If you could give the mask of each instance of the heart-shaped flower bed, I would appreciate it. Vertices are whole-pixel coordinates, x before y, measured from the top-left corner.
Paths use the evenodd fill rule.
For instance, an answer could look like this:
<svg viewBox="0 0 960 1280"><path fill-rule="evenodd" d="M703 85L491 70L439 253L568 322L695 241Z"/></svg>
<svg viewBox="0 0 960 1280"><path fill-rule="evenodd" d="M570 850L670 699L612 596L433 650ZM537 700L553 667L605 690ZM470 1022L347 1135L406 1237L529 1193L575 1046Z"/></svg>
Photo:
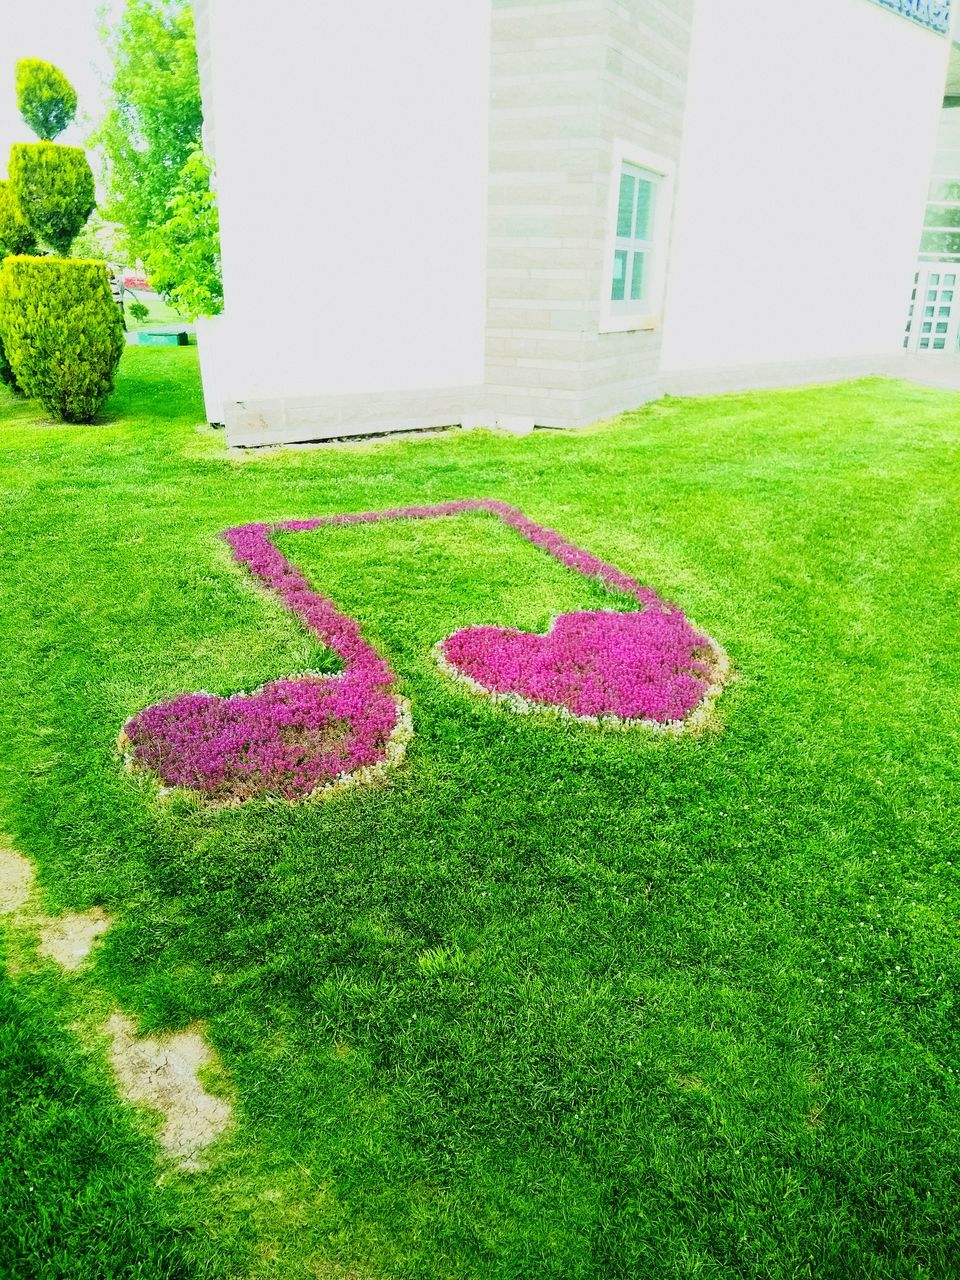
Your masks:
<svg viewBox="0 0 960 1280"><path fill-rule="evenodd" d="M683 721L704 699L718 672L715 651L709 638L696 631L681 612L650 607L642 612L585 611L559 615L548 634L539 634L492 626L475 626L458 631L440 643L438 655L445 670L477 691L508 701L521 709L556 708L582 719L606 718L663 725Z"/></svg>
<svg viewBox="0 0 960 1280"><path fill-rule="evenodd" d="M145 709L126 723L122 743L132 764L153 772L166 787L189 787L213 802L234 803L266 793L289 799L308 797L338 782L373 780L373 771L401 752L406 718L396 699L382 690L363 690L347 677L317 675L273 681L251 694L238 693L226 698L194 692Z"/></svg>

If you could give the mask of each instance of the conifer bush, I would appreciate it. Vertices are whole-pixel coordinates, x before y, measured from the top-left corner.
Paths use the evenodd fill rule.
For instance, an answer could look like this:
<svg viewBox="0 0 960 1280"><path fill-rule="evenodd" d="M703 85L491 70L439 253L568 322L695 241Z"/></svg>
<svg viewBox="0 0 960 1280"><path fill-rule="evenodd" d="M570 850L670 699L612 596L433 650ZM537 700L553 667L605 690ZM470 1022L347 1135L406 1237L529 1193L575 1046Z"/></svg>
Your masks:
<svg viewBox="0 0 960 1280"><path fill-rule="evenodd" d="M8 182L0 181L0 261L12 254L32 254L36 247L35 237L20 211ZM16 394L22 394L6 356L1 335L0 338L0 384L6 385Z"/></svg>
<svg viewBox="0 0 960 1280"><path fill-rule="evenodd" d="M112 390L115 372L125 343L119 311L113 299L105 264L91 260L11 256L6 259L0 271L0 335L12 373L24 394L37 399L53 414L68 422L90 422Z"/></svg>
<svg viewBox="0 0 960 1280"><path fill-rule="evenodd" d="M11 368L7 360L1 336L0 339L0 384L6 385L16 395L23 395Z"/></svg>
<svg viewBox="0 0 960 1280"><path fill-rule="evenodd" d="M32 254L36 248L36 238L24 217L15 198L11 185L5 181L0 181L0 260L11 254Z"/></svg>
<svg viewBox="0 0 960 1280"><path fill-rule="evenodd" d="M82 148L67 147L47 142L33 144L14 144L10 152L9 177L15 199L21 213L37 237L64 256L95 208L95 186L92 171Z"/></svg>
<svg viewBox="0 0 960 1280"><path fill-rule="evenodd" d="M22 116L42 140L32 144L15 144L11 150L8 184L0 188L0 381L40 402L53 414L69 422L91 422L112 390L115 372L124 344L122 319L112 295L105 263L66 256L95 207L94 178L83 149L58 145L50 141L74 118L77 96L63 74L49 64L27 59L17 64L17 96ZM38 241L61 256L30 256Z"/></svg>
<svg viewBox="0 0 960 1280"><path fill-rule="evenodd" d="M15 82L18 109L25 122L40 139L49 141L58 136L74 119L77 108L77 95L71 84L60 70L51 64L38 59L20 59L16 65Z"/></svg>

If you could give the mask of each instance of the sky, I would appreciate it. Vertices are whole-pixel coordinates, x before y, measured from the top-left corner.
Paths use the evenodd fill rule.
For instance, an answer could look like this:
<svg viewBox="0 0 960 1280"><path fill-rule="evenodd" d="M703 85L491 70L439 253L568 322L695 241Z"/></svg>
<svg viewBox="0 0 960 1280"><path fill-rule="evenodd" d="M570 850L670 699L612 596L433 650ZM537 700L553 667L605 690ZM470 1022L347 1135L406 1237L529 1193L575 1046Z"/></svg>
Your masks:
<svg viewBox="0 0 960 1280"><path fill-rule="evenodd" d="M15 64L21 57L36 57L53 63L65 73L78 93L78 121L57 140L70 145L82 145L91 126L102 112L103 96L101 80L110 65L98 35L100 10L117 13L122 7L122 0L32 0L29 4L4 5L2 44L0 51L0 177L5 176L10 144L19 141L36 141L17 112L14 85Z"/></svg>

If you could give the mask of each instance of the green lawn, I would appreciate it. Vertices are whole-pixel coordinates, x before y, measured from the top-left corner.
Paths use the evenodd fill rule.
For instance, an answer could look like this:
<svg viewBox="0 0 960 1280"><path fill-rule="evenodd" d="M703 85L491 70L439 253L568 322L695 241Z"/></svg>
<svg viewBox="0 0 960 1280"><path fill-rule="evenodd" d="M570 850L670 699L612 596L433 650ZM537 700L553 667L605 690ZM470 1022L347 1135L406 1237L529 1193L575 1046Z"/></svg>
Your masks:
<svg viewBox="0 0 960 1280"><path fill-rule="evenodd" d="M1 1039L0 1135L30 1193L3 1198L0 1276L189 1276L343 1280L583 1280L950 1277L960 1274L960 1035L957 1016L960 835L960 396L876 380L823 389L661 402L584 433L511 438L487 433L232 457L200 420L194 349L127 350L105 422L89 428L52 425L9 398L0 400L0 826L37 866L48 912L103 904L116 919L88 975L59 979L48 964L15 976L4 998L23 1025ZM299 807L259 802L220 812L155 799L121 771L113 740L123 720L148 703L193 688L228 694L323 662L306 630L231 566L215 534L233 524L477 496L501 498L675 600L728 650L740 678L719 700L723 732L678 741L517 715L443 684L426 658L432 643L470 621L544 629L554 613L610 599L488 516L317 530L283 542L315 587L360 621L412 702L416 737L391 785ZM148 1122L113 1097L101 1045L72 1029L87 985L156 1031L204 1021L231 1079L238 1123L204 1174L158 1176Z"/></svg>
<svg viewBox="0 0 960 1280"><path fill-rule="evenodd" d="M184 317L172 306L161 297L151 291L135 291L127 290L124 295L126 324L128 329L134 331L141 329L184 322ZM137 301L141 302L148 307L148 317L142 321L137 320L130 314L130 305Z"/></svg>

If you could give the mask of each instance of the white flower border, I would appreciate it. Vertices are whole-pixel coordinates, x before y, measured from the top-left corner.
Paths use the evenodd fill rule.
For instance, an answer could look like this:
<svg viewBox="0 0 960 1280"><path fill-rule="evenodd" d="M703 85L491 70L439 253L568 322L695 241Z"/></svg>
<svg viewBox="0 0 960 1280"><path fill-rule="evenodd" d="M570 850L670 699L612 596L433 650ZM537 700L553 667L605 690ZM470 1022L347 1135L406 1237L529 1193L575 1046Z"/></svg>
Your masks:
<svg viewBox="0 0 960 1280"><path fill-rule="evenodd" d="M512 692L501 693L491 690L455 667L444 655L443 646L451 636L447 636L432 647L431 653L441 673L454 683L463 687L473 694L504 706L515 713L525 715L542 714L595 728L626 732L639 729L667 736L696 735L720 727L715 712L718 696L736 678L727 652L710 636L706 634L712 677L701 699L688 715L678 720L633 719L614 716L581 716L562 706L534 701ZM689 618L690 626L700 630ZM555 617L547 633L554 627Z"/></svg>
<svg viewBox="0 0 960 1280"><path fill-rule="evenodd" d="M325 800L354 789L386 781L391 773L402 763L413 734L412 710L409 700L399 695L391 695L399 713L386 745L383 758L374 764L344 772L302 796L284 797L272 792L223 800L208 797L199 789L184 786L170 787L160 783L155 772L136 761L126 729L127 719L115 740L123 759L124 767L129 774L148 778L155 788L157 800L165 800L175 795L182 795L209 809L234 808L253 802L293 804ZM309 676L325 680L337 678L332 673L309 670L289 676L275 677L252 691L239 690L229 696L253 696L268 685L283 681L297 681ZM198 693L211 697L216 696L200 689Z"/></svg>

